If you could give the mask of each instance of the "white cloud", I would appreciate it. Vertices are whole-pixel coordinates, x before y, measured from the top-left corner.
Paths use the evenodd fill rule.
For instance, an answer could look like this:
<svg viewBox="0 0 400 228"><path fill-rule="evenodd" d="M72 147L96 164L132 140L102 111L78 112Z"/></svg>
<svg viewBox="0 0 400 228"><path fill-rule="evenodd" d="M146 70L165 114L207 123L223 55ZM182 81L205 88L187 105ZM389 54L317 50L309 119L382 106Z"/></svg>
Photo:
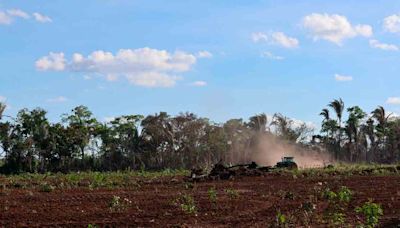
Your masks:
<svg viewBox="0 0 400 228"><path fill-rule="evenodd" d="M192 86L201 87L208 85L207 84L207 82L203 81L193 81L195 82L191 83Z"/></svg>
<svg viewBox="0 0 400 228"><path fill-rule="evenodd" d="M19 9L10 9L8 10L7 11L7 12L10 16L23 18L25 19L29 19L30 17L31 16L27 13Z"/></svg>
<svg viewBox="0 0 400 228"><path fill-rule="evenodd" d="M388 51L398 51L399 49L399 47L395 45L391 44L382 43L377 40L373 39L369 41L369 43L372 48L376 48Z"/></svg>
<svg viewBox="0 0 400 228"><path fill-rule="evenodd" d="M290 37L281 32L275 32L273 33L272 34L272 38L273 42L283 47L288 48L294 48L298 46L299 44L298 40L296 38Z"/></svg>
<svg viewBox="0 0 400 228"><path fill-rule="evenodd" d="M62 71L65 69L66 65L66 61L64 57L64 53L56 53L50 52L48 56L45 56L36 61L36 63L35 64L37 69L41 71L51 71L49 70L56 71Z"/></svg>
<svg viewBox="0 0 400 228"><path fill-rule="evenodd" d="M41 14L37 12L36 12L34 13L33 14L33 15L36 21L40 22L41 23L47 23L52 22L52 19L49 17L45 15Z"/></svg>
<svg viewBox="0 0 400 228"><path fill-rule="evenodd" d="M11 24L12 22L12 17L6 13L2 11L0 11L0 24L7 25Z"/></svg>
<svg viewBox="0 0 400 228"><path fill-rule="evenodd" d="M89 75L84 75L83 78L85 80L90 80L93 78Z"/></svg>
<svg viewBox="0 0 400 228"><path fill-rule="evenodd" d="M28 13L20 9L6 9L8 10L0 11L0 26L1 24L5 25L9 25L13 23L14 19L19 18L26 19L24 20L29 20L31 17L32 16ZM36 21L43 23L50 22L52 22L52 19L49 17L36 12L37 13L33 13L32 15Z"/></svg>
<svg viewBox="0 0 400 228"><path fill-rule="evenodd" d="M350 76L343 75L337 74L334 75L336 81L351 81L354 79L352 78L354 77Z"/></svg>
<svg viewBox="0 0 400 228"><path fill-rule="evenodd" d="M387 104L400 105L400 97L389 97L386 101Z"/></svg>
<svg viewBox="0 0 400 228"><path fill-rule="evenodd" d="M351 38L358 36L369 37L373 35L372 27L369 25L357 25L353 26L348 20L345 16L334 14L331 15L327 14L322 14L315 13L308 15L303 18L303 25L311 34L314 40L323 39L334 43L341 46L343 40Z"/></svg>
<svg viewBox="0 0 400 228"><path fill-rule="evenodd" d="M112 80L116 77L123 76L131 83L135 85L147 87L173 87L181 77L175 74L189 71L196 62L196 56L180 51L170 53L164 50L151 49L146 47L138 49L121 49L115 55L110 52L106 52L101 50L95 51L86 57L79 53L75 53L70 61L65 60L63 53L51 53L47 56L45 56L36 61L36 69L43 71L68 71L73 72L96 73L105 76L113 75Z"/></svg>
<svg viewBox="0 0 400 228"><path fill-rule="evenodd" d="M200 51L197 53L197 57L200 58L211 58L213 57L212 53L209 52L204 50L205 51Z"/></svg>
<svg viewBox="0 0 400 228"><path fill-rule="evenodd" d="M392 33L396 33L400 32L400 14L396 14L398 15L392 15L385 18L383 24L384 30Z"/></svg>
<svg viewBox="0 0 400 228"><path fill-rule="evenodd" d="M5 98L7 97L1 96L0 97L0 102L6 102L7 99Z"/></svg>
<svg viewBox="0 0 400 228"><path fill-rule="evenodd" d="M257 32L252 34L252 38L253 42L257 43L258 42L266 42L270 44L281 46L285 48L293 48L298 47L299 43L299 42L296 38L290 37L285 34L282 32L273 32L267 35L267 34L261 32Z"/></svg>
<svg viewBox="0 0 400 228"><path fill-rule="evenodd" d="M47 102L52 103L62 103L68 101L68 99L66 97L62 96L58 96L58 97L47 99Z"/></svg>
<svg viewBox="0 0 400 228"><path fill-rule="evenodd" d="M274 55L273 53L266 51L262 53L261 56L265 58L276 60L283 60L284 58L285 57Z"/></svg>
<svg viewBox="0 0 400 228"><path fill-rule="evenodd" d="M261 32L256 32L258 33L252 33L251 35L253 42L257 43L258 42L262 41L267 42L268 40L268 36L265 34Z"/></svg>

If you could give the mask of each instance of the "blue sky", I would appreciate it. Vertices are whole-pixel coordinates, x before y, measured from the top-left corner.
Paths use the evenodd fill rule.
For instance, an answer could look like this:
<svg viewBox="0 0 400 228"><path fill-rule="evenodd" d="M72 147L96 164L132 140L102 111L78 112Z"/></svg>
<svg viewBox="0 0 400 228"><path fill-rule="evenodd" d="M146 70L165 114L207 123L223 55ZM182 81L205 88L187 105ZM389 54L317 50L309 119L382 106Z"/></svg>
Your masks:
<svg viewBox="0 0 400 228"><path fill-rule="evenodd" d="M81 104L89 107L99 119L126 114L152 114L163 110L173 114L189 111L218 122L240 117L246 118L254 114L280 112L292 118L319 123L321 119L318 114L332 99L341 97L347 106L359 105L368 112L378 105L382 105L390 112L400 113L400 1L343 1L246 1L242 0L200 1L107 0L63 1L59 0L45 1L0 0L0 99L9 105L8 114L14 115L19 109L41 107L48 110L50 119L58 120L60 115Z"/></svg>

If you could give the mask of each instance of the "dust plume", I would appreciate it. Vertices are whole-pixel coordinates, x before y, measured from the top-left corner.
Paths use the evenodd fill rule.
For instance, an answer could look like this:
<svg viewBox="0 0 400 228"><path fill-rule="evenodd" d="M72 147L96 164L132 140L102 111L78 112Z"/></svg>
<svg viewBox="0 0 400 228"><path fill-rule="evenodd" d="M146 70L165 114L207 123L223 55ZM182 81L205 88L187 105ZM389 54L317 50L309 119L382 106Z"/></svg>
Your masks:
<svg viewBox="0 0 400 228"><path fill-rule="evenodd" d="M253 150L251 156L251 160L255 161L258 165L273 166L285 156L292 156L299 167L300 168L305 168L322 167L330 163L332 163L333 159L327 152L315 150L286 142L274 136L268 135L264 135L259 137L257 145Z"/></svg>

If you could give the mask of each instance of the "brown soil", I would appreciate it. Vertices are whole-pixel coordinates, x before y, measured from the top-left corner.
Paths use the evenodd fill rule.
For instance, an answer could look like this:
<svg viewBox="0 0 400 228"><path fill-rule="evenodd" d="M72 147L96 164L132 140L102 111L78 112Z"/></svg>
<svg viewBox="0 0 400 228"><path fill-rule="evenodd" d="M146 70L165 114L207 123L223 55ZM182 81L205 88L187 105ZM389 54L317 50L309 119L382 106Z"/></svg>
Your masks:
<svg viewBox="0 0 400 228"><path fill-rule="evenodd" d="M319 226L326 227L327 215L329 204L327 200L320 197L324 189L329 188L335 190L342 186L346 186L354 192L354 196L348 205L341 206L346 216L346 223L356 224L363 218L354 212L355 207L371 199L383 206L384 214L380 221L381 227L396 227L400 222L400 176L389 176L309 177L295 178L289 175L284 176L269 174L264 176L252 177L242 177L232 180L191 183L184 182L182 177L157 179L134 188L100 189L92 190L86 187L67 190L57 189L49 193L41 192L34 188L30 189L8 188L0 191L0 226L7 227L86 227L90 224L100 227L246 227L267 227L274 224L279 210L296 227L309 225L313 227ZM184 212L176 200L182 194L192 195L198 211L194 214L189 214ZM131 203L117 211L112 211L109 206L113 196L129 199ZM214 204L209 200L208 191L212 187L217 191L217 200ZM236 198L226 193L226 189L235 189L240 195ZM314 210L304 210L306 204L315 206Z"/></svg>

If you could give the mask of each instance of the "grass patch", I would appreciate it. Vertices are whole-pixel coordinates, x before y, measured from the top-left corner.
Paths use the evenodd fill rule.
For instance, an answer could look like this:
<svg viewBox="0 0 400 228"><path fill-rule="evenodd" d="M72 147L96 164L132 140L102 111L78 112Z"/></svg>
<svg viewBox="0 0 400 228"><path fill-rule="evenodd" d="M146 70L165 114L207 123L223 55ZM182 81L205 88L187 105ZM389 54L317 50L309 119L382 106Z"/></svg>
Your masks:
<svg viewBox="0 0 400 228"><path fill-rule="evenodd" d="M27 173L16 175L3 176L0 180L0 184L5 186L8 188L28 188L37 186L41 186L45 183L60 189L67 189L79 187L86 187L91 189L102 188L113 188L132 187L136 188L140 186L139 182L143 180L151 180L164 177L184 176L189 174L189 171L185 170L172 170L169 169L161 171L135 171L113 172L76 172L67 174L55 173L38 174L32 173Z"/></svg>

